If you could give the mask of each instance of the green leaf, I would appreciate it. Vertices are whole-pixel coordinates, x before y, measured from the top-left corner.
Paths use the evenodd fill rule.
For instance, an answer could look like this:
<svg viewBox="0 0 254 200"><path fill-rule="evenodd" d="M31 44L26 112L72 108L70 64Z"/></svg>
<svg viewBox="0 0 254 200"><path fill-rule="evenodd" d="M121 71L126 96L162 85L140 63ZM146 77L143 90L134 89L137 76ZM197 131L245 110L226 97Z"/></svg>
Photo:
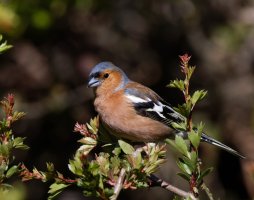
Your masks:
<svg viewBox="0 0 254 200"><path fill-rule="evenodd" d="M182 80L177 80L179 79L175 80L174 80L170 82L167 86L167 87L176 88L180 90L181 91L185 90L184 89L184 81Z"/></svg>
<svg viewBox="0 0 254 200"><path fill-rule="evenodd" d="M95 119L91 119L89 125L88 123L86 124L88 129L89 129L89 131L95 135L97 135L98 131L98 121L99 123L98 117L93 118Z"/></svg>
<svg viewBox="0 0 254 200"><path fill-rule="evenodd" d="M117 174L119 172L121 161L117 156L113 156L115 157L111 157L110 160L111 163L111 167L113 174Z"/></svg>
<svg viewBox="0 0 254 200"><path fill-rule="evenodd" d="M144 172L147 174L151 174L155 172L158 166L154 165L155 164L150 164L150 165L145 168L144 167Z"/></svg>
<svg viewBox="0 0 254 200"><path fill-rule="evenodd" d="M107 172L108 174L110 164L109 159L109 154L102 152L99 154L100 155L96 157L96 160L98 164L100 167L100 174L102 174L106 176L107 176Z"/></svg>
<svg viewBox="0 0 254 200"><path fill-rule="evenodd" d="M125 154L132 154L135 150L131 145L126 142L122 140L118 140L118 143L122 150Z"/></svg>
<svg viewBox="0 0 254 200"><path fill-rule="evenodd" d="M180 123L172 122L171 125L174 129L179 130L185 130L186 128L186 124L184 123Z"/></svg>
<svg viewBox="0 0 254 200"><path fill-rule="evenodd" d="M89 173L90 173L94 176L99 175L97 174L101 171L99 171L100 167L98 163L93 160L93 161L89 163L89 165L88 169Z"/></svg>
<svg viewBox="0 0 254 200"><path fill-rule="evenodd" d="M14 148L26 150L30 148L29 147L23 143L25 139L26 138L16 137L13 141L13 146Z"/></svg>
<svg viewBox="0 0 254 200"><path fill-rule="evenodd" d="M193 151L191 151L190 155L190 159L193 164L193 165L197 164L197 159L198 157L197 152Z"/></svg>
<svg viewBox="0 0 254 200"><path fill-rule="evenodd" d="M192 160L188 158L183 156L184 157L179 158L179 160L180 160L188 166L191 171L194 171L196 167L196 162L192 162Z"/></svg>
<svg viewBox="0 0 254 200"><path fill-rule="evenodd" d="M0 53L1 53L13 47L11 46L13 45L8 45L6 41L1 44L0 45Z"/></svg>
<svg viewBox="0 0 254 200"><path fill-rule="evenodd" d="M9 156L10 152L10 145L6 144L0 144L0 154L3 156Z"/></svg>
<svg viewBox="0 0 254 200"><path fill-rule="evenodd" d="M188 165L183 162L183 161L179 159L176 163L177 163L178 166L182 171L183 172L189 175L193 174L192 173L192 172Z"/></svg>
<svg viewBox="0 0 254 200"><path fill-rule="evenodd" d="M197 127L197 132L200 137L201 137L202 133L203 133L204 125L201 121Z"/></svg>
<svg viewBox="0 0 254 200"><path fill-rule="evenodd" d="M188 137L192 144L195 148L196 150L198 148L200 141L200 134L199 136L197 132L196 134L196 132L192 130L188 135Z"/></svg>
<svg viewBox="0 0 254 200"><path fill-rule="evenodd" d="M188 181L190 180L190 175L185 173L179 172L176 174L178 175L184 179Z"/></svg>
<svg viewBox="0 0 254 200"><path fill-rule="evenodd" d="M81 139L77 141L83 144L90 145L96 145L97 143L97 142L94 138L90 137L84 137Z"/></svg>
<svg viewBox="0 0 254 200"><path fill-rule="evenodd" d="M79 176L83 176L83 170L81 161L77 159L73 160L69 160L69 162L68 167L70 171L74 174L78 175Z"/></svg>
<svg viewBox="0 0 254 200"><path fill-rule="evenodd" d="M26 115L24 112L19 112L15 111L13 114L13 116L12 121L16 121L20 119Z"/></svg>
<svg viewBox="0 0 254 200"><path fill-rule="evenodd" d="M213 171L213 167L210 167L202 171L200 175L197 180L200 184L202 180L205 176L206 176Z"/></svg>
<svg viewBox="0 0 254 200"><path fill-rule="evenodd" d="M187 77L189 81L192 75L195 70L196 67L194 66L189 66L188 69Z"/></svg>
<svg viewBox="0 0 254 200"><path fill-rule="evenodd" d="M192 105L192 109L198 101L200 101L206 96L207 92L208 91L202 90L199 90L195 91L191 98Z"/></svg>
<svg viewBox="0 0 254 200"><path fill-rule="evenodd" d="M191 103L186 103L188 104L184 103L183 105L178 105L178 107L174 108L175 110L187 118L188 117L191 110Z"/></svg>
<svg viewBox="0 0 254 200"><path fill-rule="evenodd" d="M115 147L113 151L111 152L115 155L118 156L121 152L121 148L119 147Z"/></svg>
<svg viewBox="0 0 254 200"><path fill-rule="evenodd" d="M53 199L59 194L67 187L70 185L68 184L58 183L54 183L50 185L50 190L47 192L50 194L48 198L48 200L52 200Z"/></svg>
<svg viewBox="0 0 254 200"><path fill-rule="evenodd" d="M141 167L142 163L142 159L141 152L137 150L130 156L132 156L133 164L133 168L135 169L139 169Z"/></svg>
<svg viewBox="0 0 254 200"><path fill-rule="evenodd" d="M50 162L48 162L46 163L47 169L49 172L53 172L54 170L54 164Z"/></svg>
<svg viewBox="0 0 254 200"><path fill-rule="evenodd" d="M176 142L171 139L167 138L166 137L165 142L171 146L177 151L178 151L177 147L175 143Z"/></svg>
<svg viewBox="0 0 254 200"><path fill-rule="evenodd" d="M101 174L99 176L99 185L98 185L101 190L104 191L104 189L103 178Z"/></svg>
<svg viewBox="0 0 254 200"><path fill-rule="evenodd" d="M175 143L178 150L180 152L187 157L189 157L189 154L187 145L183 138L180 136L176 135L175 139Z"/></svg>
<svg viewBox="0 0 254 200"><path fill-rule="evenodd" d="M18 166L15 165L13 166L9 169L8 170L6 174L6 178L10 178L11 176L17 172L18 172L19 169Z"/></svg>

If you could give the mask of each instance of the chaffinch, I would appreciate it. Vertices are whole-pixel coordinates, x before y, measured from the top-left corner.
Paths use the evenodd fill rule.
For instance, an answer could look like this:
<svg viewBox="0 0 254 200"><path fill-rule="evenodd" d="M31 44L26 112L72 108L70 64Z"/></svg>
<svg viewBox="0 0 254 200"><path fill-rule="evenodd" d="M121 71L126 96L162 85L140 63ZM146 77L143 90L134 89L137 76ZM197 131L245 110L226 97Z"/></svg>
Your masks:
<svg viewBox="0 0 254 200"><path fill-rule="evenodd" d="M115 136L137 142L155 142L170 137L176 134L182 136L183 138L187 138L187 132L176 130L172 127L172 122L181 122L186 120L186 118L176 111L154 91L143 85L129 79L123 71L110 62L101 62L93 68L89 76L88 87L94 88L95 94L94 106L99 115L101 121L106 129ZM233 154L243 158L243 156L233 149L210 137L204 133L202 133L201 140L219 147Z"/></svg>

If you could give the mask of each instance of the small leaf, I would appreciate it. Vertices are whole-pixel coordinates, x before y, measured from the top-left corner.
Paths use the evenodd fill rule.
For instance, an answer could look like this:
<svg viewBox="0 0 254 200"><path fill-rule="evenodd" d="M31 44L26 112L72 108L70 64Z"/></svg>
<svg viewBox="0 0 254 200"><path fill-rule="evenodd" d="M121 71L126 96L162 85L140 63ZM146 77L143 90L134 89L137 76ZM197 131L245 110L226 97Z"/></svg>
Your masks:
<svg viewBox="0 0 254 200"><path fill-rule="evenodd" d="M81 161L77 159L73 160L69 160L69 162L68 167L70 171L74 174L81 176L83 176L83 170Z"/></svg>
<svg viewBox="0 0 254 200"><path fill-rule="evenodd" d="M172 122L171 125L174 129L179 130L185 130L186 128L186 127L185 123L180 123Z"/></svg>
<svg viewBox="0 0 254 200"><path fill-rule="evenodd" d="M0 144L0 154L3 156L9 156L10 150L10 145L6 144Z"/></svg>
<svg viewBox="0 0 254 200"><path fill-rule="evenodd" d="M175 139L175 143L177 147L177 148L181 153L187 157L189 157L189 155L187 145L183 138L177 135L176 135Z"/></svg>
<svg viewBox="0 0 254 200"><path fill-rule="evenodd" d="M191 169L187 166L189 165L187 165L182 161L180 159L176 162L178 166L182 171L183 172L187 174L191 175L192 173Z"/></svg>
<svg viewBox="0 0 254 200"><path fill-rule="evenodd" d="M97 135L98 131L99 123L99 118L97 117L93 118L95 119L91 119L89 125L87 122L86 126L87 124L87 127L92 134Z"/></svg>
<svg viewBox="0 0 254 200"><path fill-rule="evenodd" d="M81 155L84 156L88 155L90 152L95 146L91 145L84 145L80 146L78 150L76 152L75 157L79 158Z"/></svg>
<svg viewBox="0 0 254 200"><path fill-rule="evenodd" d="M165 142L170 145L177 151L178 151L178 149L175 143L176 142L171 139L167 138L166 137Z"/></svg>
<svg viewBox="0 0 254 200"><path fill-rule="evenodd" d="M190 155L190 159L193 164L196 164L197 162L197 156L198 158L197 152L193 151L191 151Z"/></svg>
<svg viewBox="0 0 254 200"><path fill-rule="evenodd" d="M184 89L184 81L182 80L177 80L179 79L175 80L174 80L170 82L167 86L167 87L176 88L180 90L181 91L185 90Z"/></svg>
<svg viewBox="0 0 254 200"><path fill-rule="evenodd" d="M121 152L121 148L119 147L115 147L113 151L111 152L115 155L118 156Z"/></svg>
<svg viewBox="0 0 254 200"><path fill-rule="evenodd" d="M213 171L213 167L210 167L206 169L201 172L200 176L199 176L197 181L200 183L205 176L206 176Z"/></svg>
<svg viewBox="0 0 254 200"><path fill-rule="evenodd" d="M26 115L24 112L17 112L16 110L13 114L12 121L16 121L20 119Z"/></svg>
<svg viewBox="0 0 254 200"><path fill-rule="evenodd" d="M18 170L18 166L15 165L13 166L9 169L8 170L6 174L6 178L10 178L11 176L17 172L18 172L19 168Z"/></svg>
<svg viewBox="0 0 254 200"><path fill-rule="evenodd" d="M97 174L101 172L99 171L100 167L98 163L93 160L93 161L89 163L89 165L88 169L89 173L90 173L94 176L99 175Z"/></svg>
<svg viewBox="0 0 254 200"><path fill-rule="evenodd" d="M189 81L192 75L195 70L196 67L194 66L189 66L188 68L188 72L187 77Z"/></svg>
<svg viewBox="0 0 254 200"><path fill-rule="evenodd" d="M59 194L67 187L69 186L68 184L58 183L54 183L50 185L50 190L47 192L51 195L48 197L48 200L52 200L53 199Z"/></svg>
<svg viewBox="0 0 254 200"><path fill-rule="evenodd" d="M47 169L49 172L53 172L54 170L54 164L50 162L48 162L46 163Z"/></svg>
<svg viewBox="0 0 254 200"><path fill-rule="evenodd" d="M99 156L96 157L96 160L97 162L100 167L100 173L106 176L109 170L110 163L109 160L109 154L102 152L101 152Z"/></svg>
<svg viewBox="0 0 254 200"><path fill-rule="evenodd" d="M190 180L190 175L186 174L187 173L178 172L177 175L178 175L184 179L188 181Z"/></svg>
<svg viewBox="0 0 254 200"><path fill-rule="evenodd" d="M26 150L30 148L29 147L23 143L25 139L26 138L16 137L13 141L13 146L14 148Z"/></svg>
<svg viewBox="0 0 254 200"><path fill-rule="evenodd" d="M119 172L121 161L117 156L113 156L115 157L111 157L110 162L111 162L111 166L113 173L113 174L117 174Z"/></svg>
<svg viewBox="0 0 254 200"><path fill-rule="evenodd" d="M204 127L204 123L200 122L200 123L197 127L197 132L200 137L201 137L201 136L203 132Z"/></svg>
<svg viewBox="0 0 254 200"><path fill-rule="evenodd" d="M188 158L183 156L184 157L178 159L183 161L182 162L186 164L192 172L193 171L194 171L196 167L194 166L196 166L196 162L192 162L192 160Z"/></svg>
<svg viewBox="0 0 254 200"><path fill-rule="evenodd" d="M174 108L175 110L187 118L188 117L191 110L191 103L186 103L188 104L184 103L183 105L178 105L178 107Z"/></svg>
<svg viewBox="0 0 254 200"><path fill-rule="evenodd" d="M146 174L151 174L155 172L156 168L156 166L155 165L151 165L146 168L144 169L146 170L144 170Z"/></svg>
<svg viewBox="0 0 254 200"><path fill-rule="evenodd" d="M196 150L198 148L200 141L200 135L199 135L195 132L192 130L188 135L188 137L192 144L195 148Z"/></svg>
<svg viewBox="0 0 254 200"><path fill-rule="evenodd" d="M101 173L99 176L99 184L98 185L101 190L104 191L104 187L102 175Z"/></svg>
<svg viewBox="0 0 254 200"><path fill-rule="evenodd" d="M126 142L122 140L118 140L118 143L122 150L125 154L132 154L135 150L131 145Z"/></svg>
<svg viewBox="0 0 254 200"><path fill-rule="evenodd" d="M6 41L0 44L0 53L1 53L13 47L11 46L13 45L8 45Z"/></svg>
<svg viewBox="0 0 254 200"><path fill-rule="evenodd" d="M202 90L199 90L195 91L191 98L192 106L193 108L195 104L199 101L200 101L206 96L207 92L208 91Z"/></svg>
<svg viewBox="0 0 254 200"><path fill-rule="evenodd" d="M84 137L81 139L77 141L81 143L83 144L90 145L96 145L97 143L97 141L91 137Z"/></svg>
<svg viewBox="0 0 254 200"><path fill-rule="evenodd" d="M142 159L141 152L137 150L132 154L133 162L133 168L135 169L139 169L140 168L142 163Z"/></svg>

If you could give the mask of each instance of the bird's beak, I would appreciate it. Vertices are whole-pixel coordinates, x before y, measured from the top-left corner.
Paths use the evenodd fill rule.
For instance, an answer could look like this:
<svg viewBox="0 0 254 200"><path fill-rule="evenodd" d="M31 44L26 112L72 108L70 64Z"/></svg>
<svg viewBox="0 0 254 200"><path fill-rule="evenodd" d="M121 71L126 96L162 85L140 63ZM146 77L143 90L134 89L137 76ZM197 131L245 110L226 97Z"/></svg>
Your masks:
<svg viewBox="0 0 254 200"><path fill-rule="evenodd" d="M96 78L92 77L90 78L89 78L87 86L90 88L91 87L96 87L100 85L100 81Z"/></svg>

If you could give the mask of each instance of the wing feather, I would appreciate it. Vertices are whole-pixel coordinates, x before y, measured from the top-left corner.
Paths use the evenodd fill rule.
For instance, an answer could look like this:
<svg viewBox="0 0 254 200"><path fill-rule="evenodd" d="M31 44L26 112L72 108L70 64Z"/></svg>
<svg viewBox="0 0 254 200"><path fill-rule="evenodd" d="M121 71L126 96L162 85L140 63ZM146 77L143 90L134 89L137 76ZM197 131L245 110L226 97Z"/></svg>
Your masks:
<svg viewBox="0 0 254 200"><path fill-rule="evenodd" d="M149 90L149 92L143 93L138 92L138 90L131 88L126 88L125 93L126 97L130 100L134 107L137 113L143 116L148 117L161 122L162 123L168 126L171 126L172 122L181 122L185 120L185 119L182 115L177 112L166 102L154 92Z"/></svg>

